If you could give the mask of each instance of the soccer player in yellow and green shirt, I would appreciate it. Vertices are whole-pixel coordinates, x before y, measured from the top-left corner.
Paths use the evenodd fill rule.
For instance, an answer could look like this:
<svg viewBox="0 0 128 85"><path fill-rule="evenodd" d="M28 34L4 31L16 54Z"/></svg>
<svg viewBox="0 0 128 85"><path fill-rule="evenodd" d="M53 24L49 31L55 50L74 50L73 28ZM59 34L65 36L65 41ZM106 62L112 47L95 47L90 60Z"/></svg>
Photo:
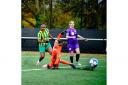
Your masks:
<svg viewBox="0 0 128 85"><path fill-rule="evenodd" d="M52 38L53 40L53 38L49 32L49 30L47 29L45 24L42 24L40 28L40 31L38 33L38 38L39 48L40 56L38 62L37 60L37 65L44 59L45 55L45 50L49 50L48 51L51 56L52 51L52 47L49 41L49 38Z"/></svg>

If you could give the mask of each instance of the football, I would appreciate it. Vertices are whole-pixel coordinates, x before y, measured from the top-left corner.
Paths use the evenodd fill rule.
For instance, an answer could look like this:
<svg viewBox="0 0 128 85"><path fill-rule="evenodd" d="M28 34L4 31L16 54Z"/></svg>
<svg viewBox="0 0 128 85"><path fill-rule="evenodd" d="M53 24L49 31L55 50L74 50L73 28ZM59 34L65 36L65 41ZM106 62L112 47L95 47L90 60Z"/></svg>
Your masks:
<svg viewBox="0 0 128 85"><path fill-rule="evenodd" d="M98 59L94 58L91 58L89 61L89 63L92 67L96 65L98 65Z"/></svg>

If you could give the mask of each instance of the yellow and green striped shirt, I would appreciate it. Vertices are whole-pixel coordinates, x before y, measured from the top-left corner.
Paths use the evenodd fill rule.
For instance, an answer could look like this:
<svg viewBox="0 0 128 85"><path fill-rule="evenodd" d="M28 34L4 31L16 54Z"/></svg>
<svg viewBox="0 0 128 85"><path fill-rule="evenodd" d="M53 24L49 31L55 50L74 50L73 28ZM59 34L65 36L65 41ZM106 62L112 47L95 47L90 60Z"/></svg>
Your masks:
<svg viewBox="0 0 128 85"><path fill-rule="evenodd" d="M38 32L38 39L41 39L43 41L49 41L49 31L46 27L45 30L43 32L41 31Z"/></svg>

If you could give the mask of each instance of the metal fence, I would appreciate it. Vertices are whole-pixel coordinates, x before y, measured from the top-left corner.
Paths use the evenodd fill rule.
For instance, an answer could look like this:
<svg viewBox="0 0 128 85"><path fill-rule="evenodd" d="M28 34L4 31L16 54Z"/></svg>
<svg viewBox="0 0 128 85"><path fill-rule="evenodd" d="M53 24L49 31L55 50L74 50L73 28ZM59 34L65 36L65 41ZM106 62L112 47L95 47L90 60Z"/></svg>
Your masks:
<svg viewBox="0 0 128 85"><path fill-rule="evenodd" d="M79 40L80 49L82 53L106 53L106 40L107 42L106 36L106 32L105 30L89 29L80 29L82 30L77 30L79 35L80 35L88 39L88 42L84 42L83 40ZM38 51L38 45L37 38L37 34L39 30L40 29L36 29L32 30L31 29L23 28L22 31L22 51ZM59 32L60 34L60 32L64 30L63 29L51 29L50 32L55 38ZM67 52L68 50L67 51L67 46L65 45L62 50L63 52ZM52 45L52 47L54 42L53 40L50 41ZM66 41L65 37L64 39L65 35L62 39Z"/></svg>

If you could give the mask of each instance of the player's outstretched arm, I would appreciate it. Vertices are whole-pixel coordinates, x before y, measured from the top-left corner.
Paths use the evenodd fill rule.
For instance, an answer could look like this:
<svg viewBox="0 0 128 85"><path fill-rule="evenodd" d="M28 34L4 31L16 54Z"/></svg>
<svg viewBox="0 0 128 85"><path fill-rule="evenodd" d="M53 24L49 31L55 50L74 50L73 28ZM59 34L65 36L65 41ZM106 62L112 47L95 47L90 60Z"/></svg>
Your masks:
<svg viewBox="0 0 128 85"><path fill-rule="evenodd" d="M40 39L38 39L38 43L42 43L42 40Z"/></svg>
<svg viewBox="0 0 128 85"><path fill-rule="evenodd" d="M62 32L58 34L57 38L59 41L61 37L62 38L63 35L67 33L66 29L65 31L62 31Z"/></svg>
<svg viewBox="0 0 128 85"><path fill-rule="evenodd" d="M85 38L79 35L77 35L77 37L83 39L84 41L88 41L87 38Z"/></svg>
<svg viewBox="0 0 128 85"><path fill-rule="evenodd" d="M53 38L53 37L49 32L49 36L52 40Z"/></svg>
<svg viewBox="0 0 128 85"><path fill-rule="evenodd" d="M67 33L66 29L65 31L62 31L61 34L63 35Z"/></svg>
<svg viewBox="0 0 128 85"><path fill-rule="evenodd" d="M66 43L68 42L64 41L59 40L58 43L60 44L57 44L62 46L68 44Z"/></svg>

